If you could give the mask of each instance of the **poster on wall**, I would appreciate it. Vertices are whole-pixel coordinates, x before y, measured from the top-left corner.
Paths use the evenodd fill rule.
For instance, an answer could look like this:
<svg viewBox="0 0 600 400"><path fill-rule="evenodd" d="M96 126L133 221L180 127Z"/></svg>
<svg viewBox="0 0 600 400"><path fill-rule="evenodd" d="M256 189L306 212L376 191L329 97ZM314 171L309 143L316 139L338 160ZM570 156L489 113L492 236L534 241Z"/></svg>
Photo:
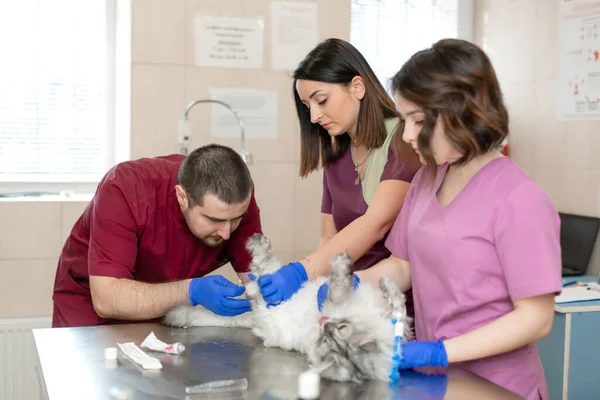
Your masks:
<svg viewBox="0 0 600 400"><path fill-rule="evenodd" d="M270 5L271 37L271 68L275 70L295 70L298 64L317 44L318 37L317 26L317 3L282 1L272 1Z"/></svg>
<svg viewBox="0 0 600 400"><path fill-rule="evenodd" d="M227 68L245 68L254 69L263 67L263 41L264 23L262 19L207 16L197 16L194 21L195 33L195 62L197 66Z"/></svg>
<svg viewBox="0 0 600 400"><path fill-rule="evenodd" d="M210 99L221 101L229 105L238 115L244 126L246 138L273 139L277 138L278 108L278 94L274 91L240 88L210 88ZM241 133L239 124L234 115L226 108L217 104L211 104L211 136L221 138L241 138Z"/></svg>
<svg viewBox="0 0 600 400"><path fill-rule="evenodd" d="M557 119L565 120L600 119L600 0L560 0L559 25L556 100L556 115Z"/></svg>

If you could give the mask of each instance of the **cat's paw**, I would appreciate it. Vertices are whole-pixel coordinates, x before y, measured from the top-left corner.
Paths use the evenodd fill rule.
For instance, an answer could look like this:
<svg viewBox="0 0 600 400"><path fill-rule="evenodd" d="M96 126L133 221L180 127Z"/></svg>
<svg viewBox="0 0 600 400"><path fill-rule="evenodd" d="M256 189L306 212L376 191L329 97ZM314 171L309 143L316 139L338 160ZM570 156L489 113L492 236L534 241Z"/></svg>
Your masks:
<svg viewBox="0 0 600 400"><path fill-rule="evenodd" d="M406 312L405 300L405 296L395 283L391 279L387 277L382 277L379 281L379 286L382 293L383 298L389 305L392 313L399 313L405 316Z"/></svg>
<svg viewBox="0 0 600 400"><path fill-rule="evenodd" d="M245 285L247 297L253 298L260 294L259 293L259 287L257 283L253 281L251 281L246 284Z"/></svg>
<svg viewBox="0 0 600 400"><path fill-rule="evenodd" d="M261 234L253 234L246 242L246 248L252 257L256 257L258 255L262 255L267 253L271 253L272 249L271 248L271 244L268 238Z"/></svg>
<svg viewBox="0 0 600 400"><path fill-rule="evenodd" d="M330 263L332 273L335 272L341 275L346 275L351 274L352 270L353 262L348 253L344 252L335 256Z"/></svg>

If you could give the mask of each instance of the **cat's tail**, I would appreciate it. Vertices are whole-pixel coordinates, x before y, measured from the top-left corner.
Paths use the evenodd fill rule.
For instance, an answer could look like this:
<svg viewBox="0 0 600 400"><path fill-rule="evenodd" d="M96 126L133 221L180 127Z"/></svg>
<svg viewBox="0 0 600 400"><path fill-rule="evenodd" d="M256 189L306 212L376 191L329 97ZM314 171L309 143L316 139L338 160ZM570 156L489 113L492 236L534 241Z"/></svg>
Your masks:
<svg viewBox="0 0 600 400"><path fill-rule="evenodd" d="M200 306L195 307L188 305L183 305L171 309L165 316L163 322L166 325L185 328L190 327L210 326L219 327L242 327L249 328L253 327L252 313L248 312L240 315L231 317L218 315Z"/></svg>

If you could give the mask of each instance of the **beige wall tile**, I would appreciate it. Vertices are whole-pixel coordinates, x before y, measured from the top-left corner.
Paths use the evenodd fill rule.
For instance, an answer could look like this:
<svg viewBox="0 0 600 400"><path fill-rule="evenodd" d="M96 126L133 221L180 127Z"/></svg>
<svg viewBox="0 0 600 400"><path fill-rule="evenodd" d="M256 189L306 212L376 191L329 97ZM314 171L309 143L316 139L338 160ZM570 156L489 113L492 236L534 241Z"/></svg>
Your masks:
<svg viewBox="0 0 600 400"><path fill-rule="evenodd" d="M527 82L533 80L536 57L535 37L535 20L536 0L516 0L506 2L506 14L508 25L504 27L504 34L502 38L505 42L504 46L505 52L504 52L506 67L506 82Z"/></svg>
<svg viewBox="0 0 600 400"><path fill-rule="evenodd" d="M351 13L350 1L346 0L329 0L325 1L321 0L319 1L315 1L318 5L317 15L319 20L318 29L318 36L320 40L333 37L349 40L350 32L350 11ZM395 38L390 38L391 40L395 40Z"/></svg>
<svg viewBox="0 0 600 400"><path fill-rule="evenodd" d="M57 258L52 259L30 260L0 260L0 302L0 317L31 315L52 315L52 293L57 263Z"/></svg>
<svg viewBox="0 0 600 400"><path fill-rule="evenodd" d="M293 220L295 205L294 181L296 177L296 165L292 163L257 163L250 168L256 189L255 194L261 213L261 218L264 234L269 238L276 253L293 252L295 228Z"/></svg>
<svg viewBox="0 0 600 400"><path fill-rule="evenodd" d="M305 179L296 179L295 184L296 201L294 226L296 226L294 240L294 247L295 251L304 250L309 251L304 256L315 250L319 246L320 234L321 206L322 192L322 171L315 172Z"/></svg>
<svg viewBox="0 0 600 400"><path fill-rule="evenodd" d="M596 216L600 215L599 204L599 192L600 172L596 170L554 167L539 165L534 168L532 178L542 185L549 194L559 211L577 214Z"/></svg>
<svg viewBox="0 0 600 400"><path fill-rule="evenodd" d="M185 60L185 0L132 0L132 63L165 64L183 64Z"/></svg>
<svg viewBox="0 0 600 400"><path fill-rule="evenodd" d="M290 252L281 252L275 251L275 255L282 265L284 265L291 262L294 262L299 260L299 258L296 258L294 253Z"/></svg>
<svg viewBox="0 0 600 400"><path fill-rule="evenodd" d="M61 207L59 202L0 202L0 219L2 226L0 233L0 260L6 260L56 257L59 253L61 246Z"/></svg>
<svg viewBox="0 0 600 400"><path fill-rule="evenodd" d="M135 65L132 69L132 120L131 158L149 157L179 152L177 141L177 131L179 122L183 117L185 109L184 96L184 66Z"/></svg>
<svg viewBox="0 0 600 400"><path fill-rule="evenodd" d="M532 140L535 136L535 125L532 118L530 109L533 99L534 88L532 83L505 83L500 85L505 98L506 106L510 116L509 134L508 138L510 147L511 157L523 168L529 167L532 163L532 159L536 156L531 154L537 147L531 146Z"/></svg>
<svg viewBox="0 0 600 400"><path fill-rule="evenodd" d="M558 32L558 20L559 2L538 0L536 5L535 38L535 63L534 78L539 79L556 78Z"/></svg>

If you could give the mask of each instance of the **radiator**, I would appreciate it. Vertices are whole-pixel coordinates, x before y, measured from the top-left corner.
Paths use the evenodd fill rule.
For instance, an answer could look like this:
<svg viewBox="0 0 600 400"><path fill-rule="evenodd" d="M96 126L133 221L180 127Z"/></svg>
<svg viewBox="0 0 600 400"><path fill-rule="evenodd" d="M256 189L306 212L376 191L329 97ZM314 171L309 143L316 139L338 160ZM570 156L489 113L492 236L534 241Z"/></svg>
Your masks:
<svg viewBox="0 0 600 400"><path fill-rule="evenodd" d="M42 317L10 318L0 318L0 400L37 400L41 399L37 375L38 360L31 330L38 328L47 328L51 326L51 317Z"/></svg>

